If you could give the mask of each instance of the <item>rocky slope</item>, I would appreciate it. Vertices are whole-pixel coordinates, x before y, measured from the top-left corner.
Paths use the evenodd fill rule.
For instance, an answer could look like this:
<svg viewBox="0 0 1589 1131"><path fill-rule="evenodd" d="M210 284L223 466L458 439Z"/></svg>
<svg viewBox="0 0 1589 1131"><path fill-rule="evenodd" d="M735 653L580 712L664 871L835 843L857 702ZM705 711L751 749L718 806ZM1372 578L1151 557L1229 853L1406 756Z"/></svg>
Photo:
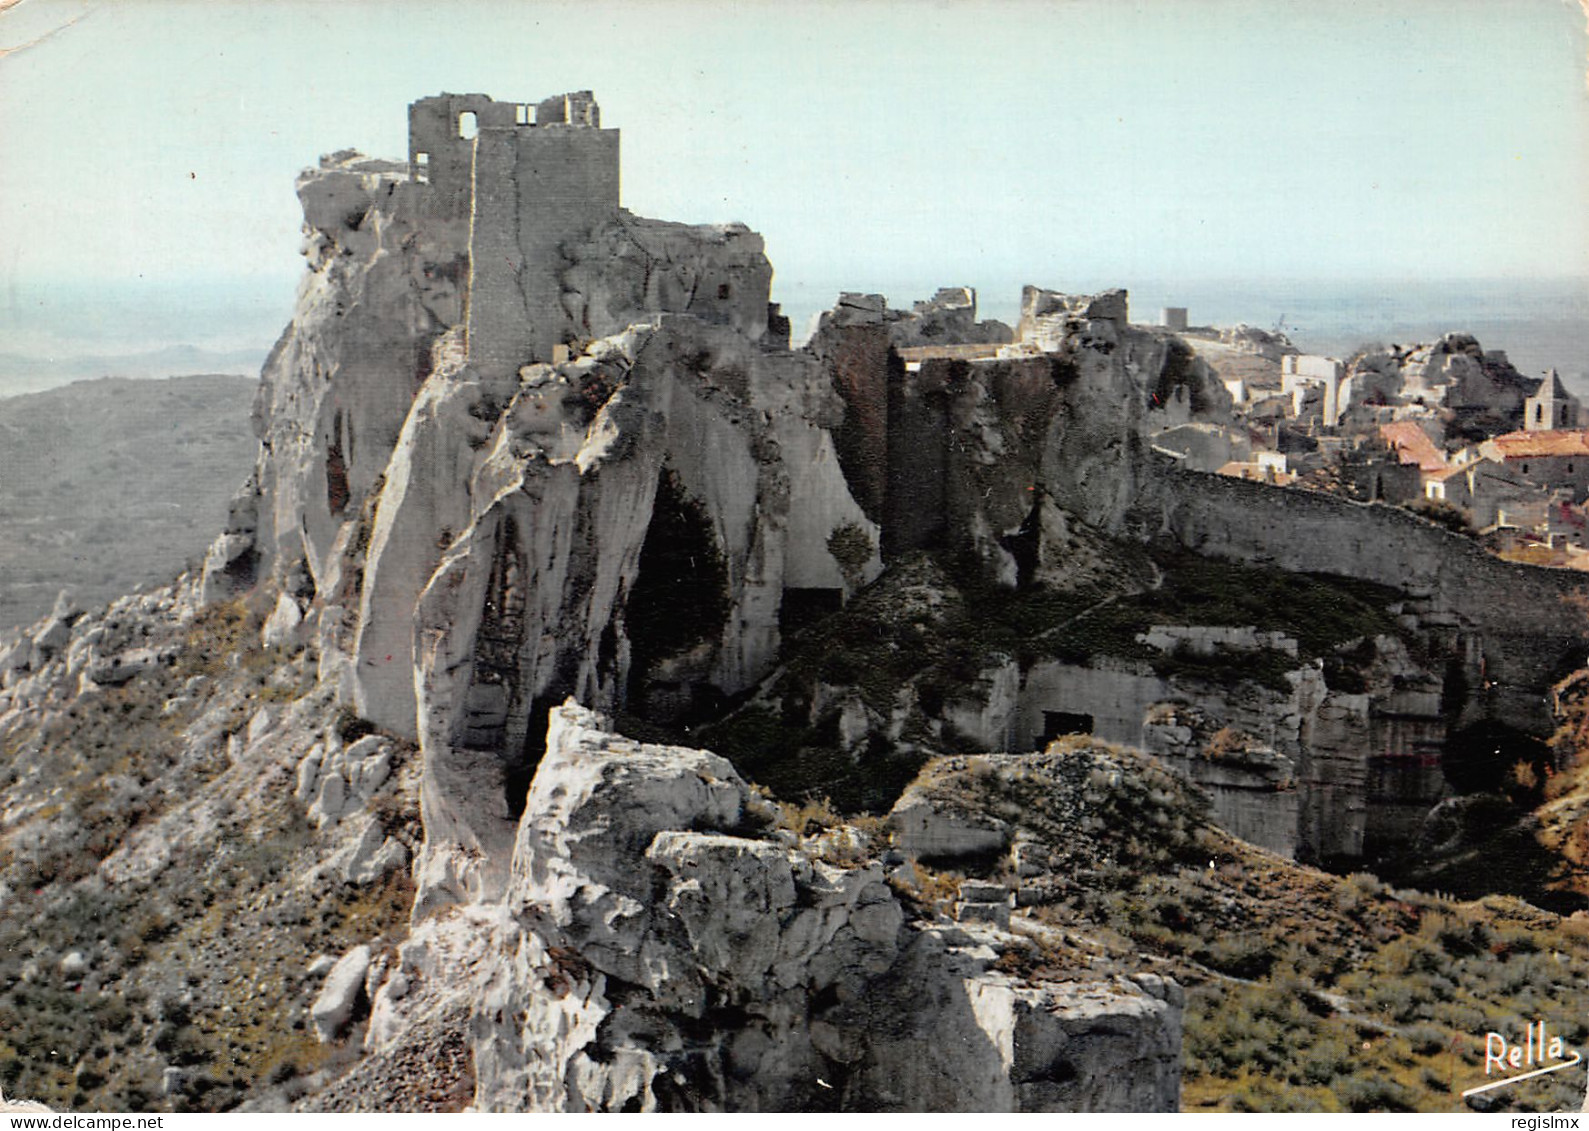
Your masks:
<svg viewBox="0 0 1589 1131"><path fill-rule="evenodd" d="M189 561L198 561L225 515L227 502L258 448L247 421L258 382L240 377L196 376L153 380L104 379L81 382L33 394L0 398L0 627L15 627L46 614L63 586L89 605L103 603L135 588L166 582Z"/></svg>
<svg viewBox="0 0 1589 1131"><path fill-rule="evenodd" d="M724 760L707 752L640 744L612 735L600 718L570 704L556 710L514 849L507 898L499 905L451 910L419 923L375 997L361 1074L380 1075L384 1059L399 1055L422 1021L467 1013L479 1106L493 1110L1093 1110L1174 1108L1179 1085L1179 989L1152 972L1061 983L1006 972L1002 958L1035 952L1033 939L1011 931L1007 888L994 884L963 888L959 923L921 913L913 880L892 876L877 836L842 826L805 837L778 825L784 813L747 787ZM338 1096L357 1107L357 1083L350 1080ZM894 869L914 874L904 855L893 853Z"/></svg>

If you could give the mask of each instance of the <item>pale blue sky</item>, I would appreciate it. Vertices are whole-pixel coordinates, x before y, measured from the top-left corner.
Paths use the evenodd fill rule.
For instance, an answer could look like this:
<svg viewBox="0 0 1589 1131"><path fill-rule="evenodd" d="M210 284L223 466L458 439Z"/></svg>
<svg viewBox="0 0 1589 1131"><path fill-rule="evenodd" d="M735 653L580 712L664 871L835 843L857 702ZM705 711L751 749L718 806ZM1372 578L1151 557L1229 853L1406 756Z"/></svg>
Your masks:
<svg viewBox="0 0 1589 1131"><path fill-rule="evenodd" d="M1582 276L1589 273L1589 101L1584 13L1571 0L1056 0L1052 2L640 3L229 2L225 0L25 0L0 14L0 48L15 46L79 14L80 21L0 61L0 300L53 280L182 282L257 276L267 289L301 271L294 174L323 152L347 146L394 158L405 153L406 102L447 89L529 100L566 89L593 88L607 124L623 130L623 203L644 215L692 221L743 220L765 235L780 282L923 280L922 294L942 281L1025 278L1058 286L1137 278L1305 279Z"/></svg>

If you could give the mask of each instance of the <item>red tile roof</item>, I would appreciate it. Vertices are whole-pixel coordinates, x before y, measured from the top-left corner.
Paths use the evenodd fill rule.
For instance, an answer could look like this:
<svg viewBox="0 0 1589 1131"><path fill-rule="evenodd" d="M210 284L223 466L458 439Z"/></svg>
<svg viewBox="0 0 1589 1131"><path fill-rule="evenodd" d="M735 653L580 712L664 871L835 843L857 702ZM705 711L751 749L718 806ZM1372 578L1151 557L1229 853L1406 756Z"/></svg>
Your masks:
<svg viewBox="0 0 1589 1131"><path fill-rule="evenodd" d="M1420 426L1414 421L1404 420L1381 425L1379 430L1382 438L1396 451L1400 462L1404 464L1417 464L1422 472L1442 471L1448 465L1445 456Z"/></svg>
<svg viewBox="0 0 1589 1131"><path fill-rule="evenodd" d="M1491 441L1504 459L1534 458L1553 456L1589 456L1589 434L1582 430L1551 430L1547 431L1520 431L1497 436Z"/></svg>

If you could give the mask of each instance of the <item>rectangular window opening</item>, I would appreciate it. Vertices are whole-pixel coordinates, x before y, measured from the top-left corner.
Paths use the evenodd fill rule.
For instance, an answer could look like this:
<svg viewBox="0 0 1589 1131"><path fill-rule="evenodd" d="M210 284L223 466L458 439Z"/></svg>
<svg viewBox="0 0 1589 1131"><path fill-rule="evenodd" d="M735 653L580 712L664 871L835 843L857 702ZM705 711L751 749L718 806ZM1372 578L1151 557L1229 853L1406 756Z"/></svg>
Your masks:
<svg viewBox="0 0 1589 1131"><path fill-rule="evenodd" d="M1059 711L1043 711L1044 727L1038 742L1037 749L1042 750L1050 742L1057 738L1069 735L1092 735L1094 727L1094 717L1089 714Z"/></svg>

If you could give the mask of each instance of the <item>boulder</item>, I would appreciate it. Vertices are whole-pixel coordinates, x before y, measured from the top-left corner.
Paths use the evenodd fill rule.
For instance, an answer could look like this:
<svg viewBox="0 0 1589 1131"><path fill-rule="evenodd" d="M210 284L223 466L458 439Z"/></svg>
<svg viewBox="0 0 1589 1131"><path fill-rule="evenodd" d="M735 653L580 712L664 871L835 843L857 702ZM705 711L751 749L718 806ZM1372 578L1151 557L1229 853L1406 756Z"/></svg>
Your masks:
<svg viewBox="0 0 1589 1131"><path fill-rule="evenodd" d="M360 1003L365 997L365 978L372 960L372 951L368 945L360 945L348 952L331 968L321 989L310 1009L310 1017L317 1038L324 1044L336 1038L350 1021Z"/></svg>

